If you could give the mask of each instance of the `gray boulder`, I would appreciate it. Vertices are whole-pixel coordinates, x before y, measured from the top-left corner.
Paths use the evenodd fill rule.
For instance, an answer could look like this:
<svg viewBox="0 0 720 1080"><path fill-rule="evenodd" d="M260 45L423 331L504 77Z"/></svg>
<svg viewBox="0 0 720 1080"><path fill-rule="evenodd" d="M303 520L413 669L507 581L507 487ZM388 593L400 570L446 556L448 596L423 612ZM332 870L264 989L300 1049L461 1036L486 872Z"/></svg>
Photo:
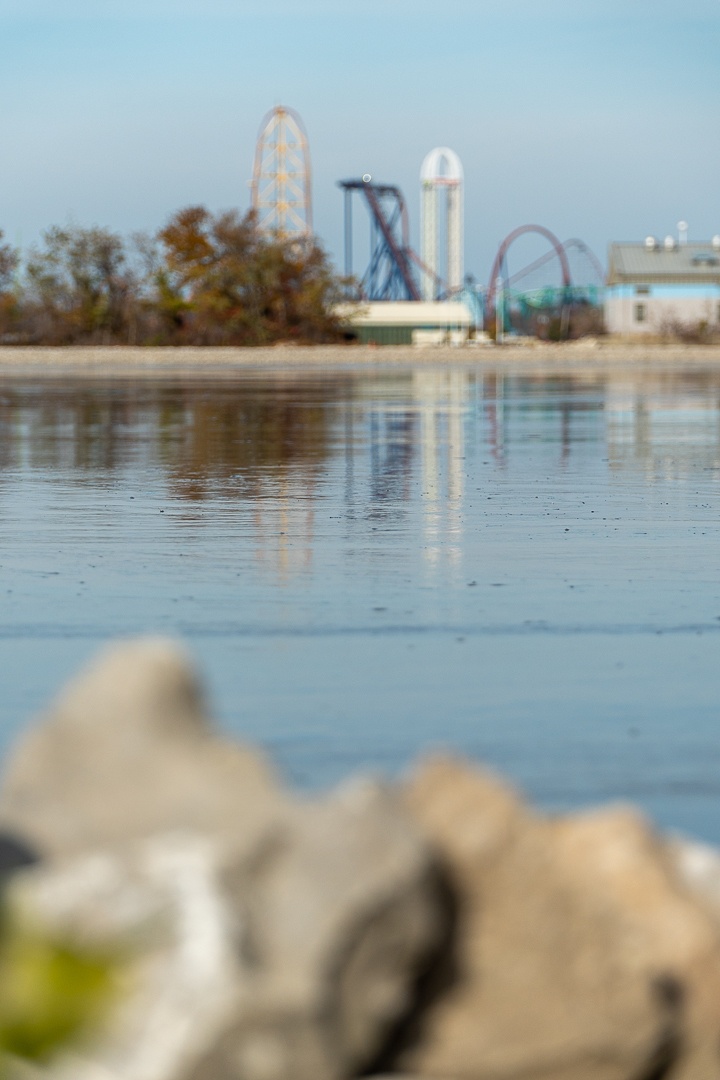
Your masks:
<svg viewBox="0 0 720 1080"><path fill-rule="evenodd" d="M267 828L268 821L284 811L287 801L265 759L257 752L216 734L208 719L197 674L184 651L171 641L148 639L111 646L61 694L56 704L23 735L5 763L0 791L0 830L17 833L46 857L66 856L127 842L157 832L182 829L224 836L228 842L249 845Z"/></svg>
<svg viewBox="0 0 720 1080"><path fill-rule="evenodd" d="M453 761L439 760L419 770L407 787L407 804L444 860L459 902L456 981L428 1011L418 1040L399 1057L398 1067L416 1075L469 1080L628 1080L672 1076L673 1080L706 1080L720 1075L720 928L682 879L664 842L633 809L615 808L553 819L533 814L509 787L487 774Z"/></svg>
<svg viewBox="0 0 720 1080"><path fill-rule="evenodd" d="M54 1080L341 1080L372 1060L393 1024L411 1008L415 977L441 934L442 920L427 852L390 793L376 784L364 783L342 789L322 803L296 807L292 816L263 840L248 859L230 865L222 846L207 835L160 833L113 852L100 851L17 873L9 890L14 910L60 940L120 957L127 991L103 1028L84 1047L65 1051L42 1076Z"/></svg>
<svg viewBox="0 0 720 1080"><path fill-rule="evenodd" d="M374 1060L395 1023L412 1007L415 980L446 931L432 854L394 791L372 781L356 781L319 800L298 800L283 791L260 756L216 735L205 716L197 680L181 651L163 642L139 642L116 647L76 682L12 754L0 797L0 827L14 830L49 857L44 866L17 871L10 887L15 910L58 937L125 957L124 996L102 1030L83 1046L68 1050L40 1074L51 1080L342 1080Z"/></svg>
<svg viewBox="0 0 720 1080"><path fill-rule="evenodd" d="M245 930L243 949L250 992L241 1011L212 1056L191 1076L251 1080L325 1080L350 1076L372 1060L390 1029L412 1006L415 977L443 933L443 913L436 890L431 858L394 794L379 784L361 781L347 785L322 802L298 807L284 832L276 834L250 867L240 867L224 885L243 914Z"/></svg>

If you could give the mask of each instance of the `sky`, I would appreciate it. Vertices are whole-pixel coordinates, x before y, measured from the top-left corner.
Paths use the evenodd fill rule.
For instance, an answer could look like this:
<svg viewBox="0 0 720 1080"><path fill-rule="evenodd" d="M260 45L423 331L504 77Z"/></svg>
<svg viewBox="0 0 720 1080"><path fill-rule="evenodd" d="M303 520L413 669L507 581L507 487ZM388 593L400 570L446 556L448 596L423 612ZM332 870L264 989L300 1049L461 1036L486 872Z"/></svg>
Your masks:
<svg viewBox="0 0 720 1080"><path fill-rule="evenodd" d="M376 180L400 185L408 201L413 245L419 247L419 168L431 148L447 144L464 163L466 269L485 282L498 244L515 227L533 221L565 239L579 236L605 261L608 242L674 234L680 218L689 222L689 240L707 240L720 230L720 0L512 0L355 0L0 0L0 226L7 238L27 250L50 224L104 225L123 234L156 230L179 207L203 203L212 209L247 208L255 142L264 113L279 103L298 110L308 131L313 165L315 229L333 258L342 265L342 196L336 181L370 172ZM541 241L522 241L509 259L513 271L543 250Z"/></svg>

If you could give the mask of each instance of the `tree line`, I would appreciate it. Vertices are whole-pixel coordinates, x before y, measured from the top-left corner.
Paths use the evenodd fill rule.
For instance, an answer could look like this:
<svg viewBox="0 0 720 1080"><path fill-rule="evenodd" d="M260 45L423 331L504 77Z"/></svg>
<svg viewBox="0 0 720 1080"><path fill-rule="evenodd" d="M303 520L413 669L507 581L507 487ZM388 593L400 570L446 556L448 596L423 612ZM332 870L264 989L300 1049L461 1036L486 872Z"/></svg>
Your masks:
<svg viewBox="0 0 720 1080"><path fill-rule="evenodd" d="M258 231L252 211L243 216L234 210L215 214L200 206L179 210L156 235L135 234L129 241L103 227L51 227L24 261L0 231L0 344L54 345L263 345L281 341L318 343L343 339L344 327L334 310L343 299L345 282L334 273L325 252L316 240L290 241Z"/></svg>

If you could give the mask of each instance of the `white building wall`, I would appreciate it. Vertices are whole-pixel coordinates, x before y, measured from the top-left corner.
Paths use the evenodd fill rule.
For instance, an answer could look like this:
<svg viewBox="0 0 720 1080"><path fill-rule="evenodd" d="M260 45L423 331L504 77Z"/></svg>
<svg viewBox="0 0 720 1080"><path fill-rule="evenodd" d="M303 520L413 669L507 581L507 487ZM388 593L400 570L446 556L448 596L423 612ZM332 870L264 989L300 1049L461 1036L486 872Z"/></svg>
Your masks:
<svg viewBox="0 0 720 1080"><path fill-rule="evenodd" d="M638 294L628 297L607 296L605 303L605 322L607 331L612 334L627 335L659 334L668 323L694 324L703 321L715 325L720 324L720 296L706 297L670 298L654 297L650 295Z"/></svg>
<svg viewBox="0 0 720 1080"><path fill-rule="evenodd" d="M379 301L353 305L342 305L336 309L336 313L342 317L347 318L355 325L379 325L442 328L446 329L459 328L469 328L472 324L472 316L468 308L461 301L440 302L389 301Z"/></svg>

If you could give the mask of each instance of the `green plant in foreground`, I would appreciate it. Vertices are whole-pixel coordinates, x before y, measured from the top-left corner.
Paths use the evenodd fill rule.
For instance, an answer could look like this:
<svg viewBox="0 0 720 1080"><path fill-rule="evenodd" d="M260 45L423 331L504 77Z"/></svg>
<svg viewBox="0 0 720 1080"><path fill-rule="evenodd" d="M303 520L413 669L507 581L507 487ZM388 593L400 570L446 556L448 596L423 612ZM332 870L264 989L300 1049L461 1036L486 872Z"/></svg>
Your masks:
<svg viewBox="0 0 720 1080"><path fill-rule="evenodd" d="M46 936L41 932L4 920L0 937L0 1079L7 1073L2 1058L19 1058L36 1063L46 1061L57 1051L80 1037L100 1022L113 996L116 964L109 957L92 954Z"/></svg>

